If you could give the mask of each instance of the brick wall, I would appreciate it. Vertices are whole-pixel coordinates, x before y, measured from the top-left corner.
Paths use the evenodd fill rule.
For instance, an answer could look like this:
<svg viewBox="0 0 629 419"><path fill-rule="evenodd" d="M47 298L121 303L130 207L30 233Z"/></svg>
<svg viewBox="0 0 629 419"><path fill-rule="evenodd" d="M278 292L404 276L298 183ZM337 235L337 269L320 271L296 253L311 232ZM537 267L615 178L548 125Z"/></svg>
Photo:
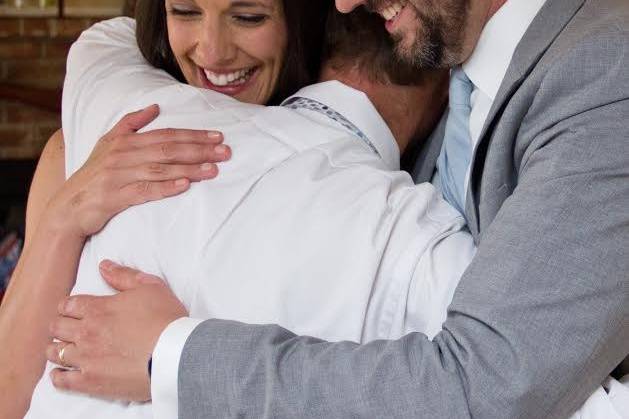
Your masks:
<svg viewBox="0 0 629 419"><path fill-rule="evenodd" d="M38 89L39 95L46 96L58 96L63 82L66 55L72 42L82 31L93 23L94 19L82 18L68 19L46 18L6 18L0 18L0 84ZM41 107L24 105L20 102L0 99L0 159L22 159L37 158L46 141L52 133L60 127L60 118L58 113ZM49 103L53 98L47 97Z"/></svg>

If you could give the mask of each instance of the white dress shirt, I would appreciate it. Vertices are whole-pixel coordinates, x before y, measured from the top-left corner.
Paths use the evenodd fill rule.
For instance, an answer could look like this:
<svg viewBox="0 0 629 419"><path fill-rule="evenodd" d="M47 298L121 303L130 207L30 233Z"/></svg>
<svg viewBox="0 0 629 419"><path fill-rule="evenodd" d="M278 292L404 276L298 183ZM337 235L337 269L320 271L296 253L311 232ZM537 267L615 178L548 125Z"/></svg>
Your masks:
<svg viewBox="0 0 629 419"><path fill-rule="evenodd" d="M81 36L70 52L63 104L63 124L66 141L66 167L68 176L82 166L96 142L122 115L158 102L163 113L148 129L165 127L221 130L233 151L233 159L222 165L218 179L194 184L187 194L131 208L111 220L104 230L86 242L72 294L108 294L112 292L100 278L97 263L106 258L163 277L195 319L222 318L254 323L276 323L296 332L335 341L344 340L363 342L377 338L396 338L415 330L433 336L439 331L458 281L475 252L471 237L464 229L464 220L430 184L414 185L409 175L399 171L399 149L390 131L365 94L334 81L304 88L295 95L325 104L349 120L373 144L373 150L360 138L333 119L311 110L248 105L209 90L183 85L145 63L135 46L132 20L118 19L96 25ZM177 369L182 346L197 321L185 318L171 325L160 338L153 362L152 404L123 404L55 391L47 373L41 378L33 397L28 418L110 418L177 417Z"/></svg>

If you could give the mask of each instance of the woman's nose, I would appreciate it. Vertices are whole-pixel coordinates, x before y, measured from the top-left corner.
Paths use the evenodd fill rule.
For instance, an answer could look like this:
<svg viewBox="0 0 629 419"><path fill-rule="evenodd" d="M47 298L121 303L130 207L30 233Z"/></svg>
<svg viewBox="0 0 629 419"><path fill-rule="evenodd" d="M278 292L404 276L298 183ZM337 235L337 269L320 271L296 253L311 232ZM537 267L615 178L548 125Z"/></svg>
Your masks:
<svg viewBox="0 0 629 419"><path fill-rule="evenodd" d="M236 58L238 49L230 33L229 28L223 27L219 25L214 25L205 29L198 45L200 50L199 53L208 64L215 65L222 65L232 63Z"/></svg>
<svg viewBox="0 0 629 419"><path fill-rule="evenodd" d="M361 5L365 4L365 0L336 0L336 7L340 13L348 13L360 5Z"/></svg>

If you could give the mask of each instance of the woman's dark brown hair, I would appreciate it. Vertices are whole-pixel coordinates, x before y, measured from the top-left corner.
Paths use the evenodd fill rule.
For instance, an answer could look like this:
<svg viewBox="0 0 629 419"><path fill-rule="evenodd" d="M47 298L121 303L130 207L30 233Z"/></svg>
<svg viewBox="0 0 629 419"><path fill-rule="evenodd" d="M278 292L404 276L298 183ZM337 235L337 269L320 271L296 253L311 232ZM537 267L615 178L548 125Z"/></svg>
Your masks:
<svg viewBox="0 0 629 419"><path fill-rule="evenodd" d="M278 104L301 88L317 81L319 74L325 27L328 8L331 0L281 0L283 4L288 36L288 43L283 67L279 77L278 84L275 92L268 104L273 105ZM137 25L137 42L142 53L150 64L166 71L181 82L186 81L176 61L168 40L165 0L138 0L135 10Z"/></svg>

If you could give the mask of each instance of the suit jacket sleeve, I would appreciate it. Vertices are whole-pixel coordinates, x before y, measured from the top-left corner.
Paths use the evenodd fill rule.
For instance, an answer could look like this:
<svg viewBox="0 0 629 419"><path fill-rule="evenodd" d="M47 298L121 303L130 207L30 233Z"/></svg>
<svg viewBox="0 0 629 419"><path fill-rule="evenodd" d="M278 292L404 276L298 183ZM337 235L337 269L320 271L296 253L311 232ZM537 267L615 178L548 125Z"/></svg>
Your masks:
<svg viewBox="0 0 629 419"><path fill-rule="evenodd" d="M366 344L332 343L295 335L277 326L254 326L219 320L204 321L189 337L180 360L179 393L180 417L321 418L402 418L413 417L438 418L564 418L573 413L627 354L629 338L629 132L626 121L629 114L628 76L629 53L625 38L604 38L588 42L582 51L574 51L566 61L586 57L588 65L578 61L557 62L557 70L580 68L572 75L557 78L549 96L548 111L561 102L581 99L563 86L600 86L600 101L586 100L597 105L568 115L530 144L518 172L518 185L482 236L478 252L455 294L443 331L431 341L421 334L410 334L397 341L377 341ZM603 60L591 60L593 51L617 49ZM605 90L607 77L618 81L613 92Z"/></svg>

